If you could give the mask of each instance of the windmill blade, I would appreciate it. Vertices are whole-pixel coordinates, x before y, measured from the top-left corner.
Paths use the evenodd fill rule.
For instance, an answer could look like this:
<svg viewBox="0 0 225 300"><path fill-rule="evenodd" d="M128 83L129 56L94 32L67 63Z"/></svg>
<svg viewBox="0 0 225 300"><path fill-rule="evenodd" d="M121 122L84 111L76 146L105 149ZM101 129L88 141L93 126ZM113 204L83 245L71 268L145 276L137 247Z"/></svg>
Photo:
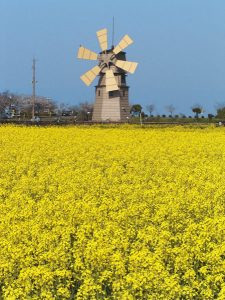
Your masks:
<svg viewBox="0 0 225 300"><path fill-rule="evenodd" d="M138 64L139 63L134 62L119 60L117 60L115 64L118 67L130 73L134 73Z"/></svg>
<svg viewBox="0 0 225 300"><path fill-rule="evenodd" d="M107 92L117 90L119 89L114 75L112 69L111 71L110 69L106 71L106 90Z"/></svg>
<svg viewBox="0 0 225 300"><path fill-rule="evenodd" d="M127 47L128 46L133 43L133 40L127 35L125 35L119 43L113 50L114 53L117 54Z"/></svg>
<svg viewBox="0 0 225 300"><path fill-rule="evenodd" d="M107 29L104 29L100 30L96 32L100 47L102 50L103 51L107 50L108 46L107 37Z"/></svg>
<svg viewBox="0 0 225 300"><path fill-rule="evenodd" d="M98 54L88 49L83 47L84 46L80 46L78 51L77 58L81 59L90 60L97 60L98 55L96 55Z"/></svg>
<svg viewBox="0 0 225 300"><path fill-rule="evenodd" d="M99 73L101 69L100 68L99 66L96 66L94 67L82 75L80 78L88 87L94 80Z"/></svg>

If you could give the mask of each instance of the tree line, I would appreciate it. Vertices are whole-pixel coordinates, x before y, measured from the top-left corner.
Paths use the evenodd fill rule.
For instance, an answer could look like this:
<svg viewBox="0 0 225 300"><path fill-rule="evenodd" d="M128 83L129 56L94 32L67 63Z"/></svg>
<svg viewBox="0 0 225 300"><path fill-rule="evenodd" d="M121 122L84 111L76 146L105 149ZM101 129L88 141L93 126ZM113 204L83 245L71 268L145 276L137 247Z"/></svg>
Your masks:
<svg viewBox="0 0 225 300"><path fill-rule="evenodd" d="M56 103L53 99L42 96L35 96L35 102L31 95L18 95L9 91L5 91L0 94L0 118L3 119L17 118L24 119L28 119L32 118L32 113L33 107L35 116L44 117L61 117L70 116L80 121L86 121L91 120L93 111L93 105L85 101L77 105L70 105L63 103Z"/></svg>
<svg viewBox="0 0 225 300"><path fill-rule="evenodd" d="M93 109L93 104L86 101L80 103L76 105L71 105L63 103L56 103L53 99L41 96L35 96L35 102L31 95L20 95L7 91L0 93L0 118L22 118L27 119L31 118L33 106L35 115L41 117L50 117L54 116L59 117L64 117L69 116L78 121L89 121L92 119ZM139 102L130 106L131 117L140 117L146 118L157 117L166 118L164 117L177 118L191 118L194 116L187 116L184 114L175 114L176 108L172 103L164 107L168 114L164 114L160 115L156 113L156 108L155 104L150 104L146 105L145 110ZM208 113L208 118L210 119L214 118L225 119L225 104L218 104L216 107L216 114ZM196 104L189 108L197 120L200 117L205 117L205 111L202 105Z"/></svg>
<svg viewBox="0 0 225 300"><path fill-rule="evenodd" d="M150 117L167 117L188 118L186 117L192 118L192 116L187 116L184 114L175 114L176 109L174 105L172 104L165 106L165 109L168 113L168 115L162 114L164 115L153 114L156 110L156 106L154 104L150 104L146 106L147 115L145 112L141 104L135 104L131 106L131 114L135 116ZM225 104L217 104L216 107L216 114L208 113L207 116L210 119L214 118L225 119ZM205 111L202 105L198 104L196 104L191 107L190 106L190 110L194 115L194 117L198 119L200 116L204 118L206 116L202 115L206 112Z"/></svg>

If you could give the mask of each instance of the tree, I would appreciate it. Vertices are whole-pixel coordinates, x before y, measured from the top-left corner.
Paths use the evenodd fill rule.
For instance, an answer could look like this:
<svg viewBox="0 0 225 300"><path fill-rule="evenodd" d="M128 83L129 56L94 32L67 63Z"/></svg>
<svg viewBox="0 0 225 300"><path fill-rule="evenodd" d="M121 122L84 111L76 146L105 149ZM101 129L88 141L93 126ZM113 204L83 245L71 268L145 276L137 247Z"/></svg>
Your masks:
<svg viewBox="0 0 225 300"><path fill-rule="evenodd" d="M39 115L51 115L56 112L55 111L57 107L56 103L51 99L49 98L37 96L35 100L35 114Z"/></svg>
<svg viewBox="0 0 225 300"><path fill-rule="evenodd" d="M174 110L175 112L175 107L171 104L169 105L168 105L165 107L168 112L169 112L172 118L173 115Z"/></svg>
<svg viewBox="0 0 225 300"><path fill-rule="evenodd" d="M180 113L179 116L181 118L186 118L186 115L184 113Z"/></svg>
<svg viewBox="0 0 225 300"><path fill-rule="evenodd" d="M82 102L77 105L76 104L70 105L62 103L60 105L60 110L61 114L65 113L69 113L70 116L72 116L76 117L76 120L79 121L83 122L84 121L89 121L92 119L93 109L93 104L88 102L89 101L86 101Z"/></svg>
<svg viewBox="0 0 225 300"><path fill-rule="evenodd" d="M5 113L7 110L10 115L14 110L14 112L19 110L19 98L18 96L14 94L9 92L10 91L6 91L2 93L0 93L0 113Z"/></svg>
<svg viewBox="0 0 225 300"><path fill-rule="evenodd" d="M87 112L91 112L92 114L93 110L93 104L86 101L79 104L80 111L81 110L87 113Z"/></svg>
<svg viewBox="0 0 225 300"><path fill-rule="evenodd" d="M139 104L136 104L132 105L132 106L130 111L133 116L137 116L138 115L139 116L142 110L142 106Z"/></svg>
<svg viewBox="0 0 225 300"><path fill-rule="evenodd" d="M92 119L93 109L93 104L86 101L81 103L80 103L78 107L78 109L77 120L82 121L90 121Z"/></svg>
<svg viewBox="0 0 225 300"><path fill-rule="evenodd" d="M217 114L216 117L220 119L225 119L225 104L223 103L219 104L217 104L216 107Z"/></svg>
<svg viewBox="0 0 225 300"><path fill-rule="evenodd" d="M192 109L191 107L193 113L195 113L195 117L198 118L199 118L199 114L203 113L203 107L201 105L197 104L193 106L192 105Z"/></svg>
<svg viewBox="0 0 225 300"><path fill-rule="evenodd" d="M213 117L214 119L214 115L210 113L208 114L208 118L210 121Z"/></svg>
<svg viewBox="0 0 225 300"><path fill-rule="evenodd" d="M47 115L45 116L54 114L57 107L56 103L51 99L43 96L36 96L35 98L34 109L35 115L42 116ZM29 96L18 96L20 108L21 113L26 116L29 117L32 115L33 101L33 99L31 95L27 95Z"/></svg>
<svg viewBox="0 0 225 300"><path fill-rule="evenodd" d="M225 119L225 107L217 109L217 118L221 119Z"/></svg>
<svg viewBox="0 0 225 300"><path fill-rule="evenodd" d="M150 115L151 117L153 110L154 112L155 108L154 104L150 104L146 106L146 108Z"/></svg>

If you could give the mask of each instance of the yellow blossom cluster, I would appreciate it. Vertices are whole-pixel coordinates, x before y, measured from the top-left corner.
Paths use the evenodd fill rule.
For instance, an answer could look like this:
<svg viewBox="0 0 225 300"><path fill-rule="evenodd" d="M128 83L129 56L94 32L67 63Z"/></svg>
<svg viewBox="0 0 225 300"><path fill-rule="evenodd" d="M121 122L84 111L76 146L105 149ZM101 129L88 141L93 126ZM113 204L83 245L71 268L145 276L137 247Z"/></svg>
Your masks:
<svg viewBox="0 0 225 300"><path fill-rule="evenodd" d="M177 127L171 128L101 127L30 127L0 126L0 294L0 299L18 300L29 299L149 299L153 300L182 299L225 299L225 132L223 128L209 127L204 129Z"/></svg>

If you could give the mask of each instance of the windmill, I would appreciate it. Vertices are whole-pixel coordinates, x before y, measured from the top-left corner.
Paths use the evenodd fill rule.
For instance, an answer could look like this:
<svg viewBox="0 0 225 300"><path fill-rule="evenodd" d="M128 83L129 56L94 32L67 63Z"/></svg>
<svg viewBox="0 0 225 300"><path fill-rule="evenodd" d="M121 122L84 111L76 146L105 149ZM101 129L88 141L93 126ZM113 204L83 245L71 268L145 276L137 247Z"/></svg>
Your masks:
<svg viewBox="0 0 225 300"><path fill-rule="evenodd" d="M137 62L126 61L126 54L123 50L134 42L128 35L124 36L116 47L112 46L111 49L108 49L107 29L104 29L97 31L97 37L102 51L98 54L82 46L79 47L77 58L87 60L97 60L98 64L81 76L81 80L88 86L93 82L99 74L98 84L95 87L95 101L92 121L127 121L130 115L129 102L128 97L129 87L126 83L126 73L134 73L137 66Z"/></svg>

